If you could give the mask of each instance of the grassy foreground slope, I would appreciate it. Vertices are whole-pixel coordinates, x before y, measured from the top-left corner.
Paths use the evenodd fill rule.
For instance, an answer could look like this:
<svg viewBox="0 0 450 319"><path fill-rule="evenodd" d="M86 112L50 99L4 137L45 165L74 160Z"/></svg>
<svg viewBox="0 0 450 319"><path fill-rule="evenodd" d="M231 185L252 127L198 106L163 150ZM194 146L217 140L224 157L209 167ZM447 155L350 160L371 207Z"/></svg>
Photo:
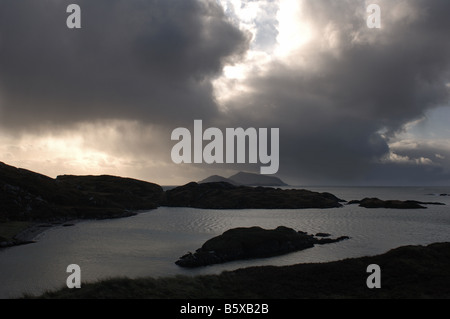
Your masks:
<svg viewBox="0 0 450 319"><path fill-rule="evenodd" d="M244 269L231 272L225 272L220 275L212 275L193 277L178 277L155 279L151 278L137 279L113 279L91 284L84 284L81 289L73 290L65 289L45 294L39 298L73 298L94 299L101 298L142 299L146 298L159 299L281 299L320 298L450 298L450 243L431 244L429 247L413 246L398 248L380 256L359 258L321 264L304 264L282 267L260 267ZM366 281L368 277L367 267L372 264L378 264L382 270L382 288L371 290L367 288Z"/></svg>

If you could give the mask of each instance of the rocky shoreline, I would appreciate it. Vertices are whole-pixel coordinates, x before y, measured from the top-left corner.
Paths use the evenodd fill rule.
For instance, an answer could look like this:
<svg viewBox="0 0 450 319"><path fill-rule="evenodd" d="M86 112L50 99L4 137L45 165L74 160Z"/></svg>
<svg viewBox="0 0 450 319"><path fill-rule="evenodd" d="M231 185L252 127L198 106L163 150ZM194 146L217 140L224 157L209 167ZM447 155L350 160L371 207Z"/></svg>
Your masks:
<svg viewBox="0 0 450 319"><path fill-rule="evenodd" d="M392 200L381 200L377 198L366 198L362 200L353 200L347 203L347 205L352 205L357 204L361 207L372 209L375 208L400 209L426 209L425 205L433 205L444 206L445 204L437 202L423 202L410 200L406 201Z"/></svg>
<svg viewBox="0 0 450 319"><path fill-rule="evenodd" d="M0 244L0 250L8 248L20 246L32 244L36 243L37 242L32 240L28 241L24 241L15 240L11 241L1 241Z"/></svg>
<svg viewBox="0 0 450 319"><path fill-rule="evenodd" d="M178 266L186 268L194 268L224 263L232 261L250 259L273 257L307 249L312 248L316 245L322 245L335 243L351 238L344 236L335 239L331 239L329 234L317 234L316 236L286 227L281 226L273 230L266 230L259 227L231 229L223 234L208 241L199 249L194 253L189 253L181 257L176 263Z"/></svg>
<svg viewBox="0 0 450 319"><path fill-rule="evenodd" d="M68 220L52 221L47 221L35 222L30 226L15 235L12 239L8 240L4 238L0 237L0 250L7 248L32 244L37 243L36 238L41 234L53 227L73 227L83 219L66 219ZM102 218L92 219L93 220L112 219L125 218L137 215L137 212L126 211L121 214L118 214L113 217Z"/></svg>
<svg viewBox="0 0 450 319"><path fill-rule="evenodd" d="M33 224L33 225L27 228L16 235L12 239L8 240L4 238L0 238L0 250L3 249L18 246L26 245L36 243L35 238L41 233L45 231L45 229L41 227L40 228L40 224Z"/></svg>
<svg viewBox="0 0 450 319"><path fill-rule="evenodd" d="M302 189L285 189L266 187L239 186L224 182L205 183L199 184L194 182L165 191L159 185L134 179L111 176L59 176L55 179L30 171L13 167L0 162L0 223L19 222L34 223L30 230L16 236L0 234L0 248L32 243L34 238L33 234L41 232L41 227L33 225L40 223L61 225L67 221L76 219L89 220L122 218L136 215L138 211L152 210L161 207L186 207L204 209L319 209L343 207L345 201L332 194L315 192ZM385 201L375 198L367 198L360 201L352 201L346 204L358 204L362 207L372 208L419 209L427 208L423 205L445 205L441 203L426 203L414 201Z"/></svg>
<svg viewBox="0 0 450 319"><path fill-rule="evenodd" d="M427 246L407 246L391 250L381 255L348 259L324 263L300 264L280 267L270 266L254 267L223 272L217 275L187 276L130 279L124 278L113 278L84 284L83 289L71 289L65 288L35 297L29 295L25 298L61 299L204 299L258 300L287 299L407 299L450 299L450 243L438 243ZM368 276L367 267L373 264L379 265L382 270L382 289L368 289L367 283Z"/></svg>
<svg viewBox="0 0 450 319"><path fill-rule="evenodd" d="M15 235L12 239L8 240L0 238L0 250L2 249L32 244L37 243L36 238L41 234L53 227L62 226L64 223L51 223L53 224L45 223L33 223L32 225ZM70 221L73 226L76 221Z"/></svg>

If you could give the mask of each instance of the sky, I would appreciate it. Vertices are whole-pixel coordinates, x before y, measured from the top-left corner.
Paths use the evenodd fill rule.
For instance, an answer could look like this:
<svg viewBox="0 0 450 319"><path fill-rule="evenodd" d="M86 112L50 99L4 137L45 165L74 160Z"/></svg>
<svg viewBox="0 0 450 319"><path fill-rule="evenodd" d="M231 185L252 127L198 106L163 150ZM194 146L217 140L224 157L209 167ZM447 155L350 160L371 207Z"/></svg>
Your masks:
<svg viewBox="0 0 450 319"><path fill-rule="evenodd" d="M171 133L178 127L193 128L194 120L202 120L204 127L233 128L280 128L280 168L277 176L292 185L368 185L391 186L422 185L450 185L450 40L450 0L95 0L1 0L0 5L0 161L55 177L62 174L91 175L107 174L130 177L166 185L177 185L200 180L212 175L230 176L241 170L258 173L260 164L174 164L171 158L172 146ZM81 29L67 29L67 5L77 3L81 9ZM381 9L381 28L368 28L368 4L378 4Z"/></svg>

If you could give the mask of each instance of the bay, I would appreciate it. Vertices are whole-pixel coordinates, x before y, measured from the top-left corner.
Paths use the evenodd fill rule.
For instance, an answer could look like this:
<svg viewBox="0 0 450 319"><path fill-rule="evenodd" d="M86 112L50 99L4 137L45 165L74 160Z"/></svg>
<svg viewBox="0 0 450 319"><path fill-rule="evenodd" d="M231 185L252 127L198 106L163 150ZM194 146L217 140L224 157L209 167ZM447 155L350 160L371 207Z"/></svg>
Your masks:
<svg viewBox="0 0 450 319"><path fill-rule="evenodd" d="M312 191L330 192L341 198L348 200L376 197L383 199L415 200L427 202L443 202L448 206L431 206L423 210L366 209L354 205L331 209L281 210L209 210L185 208L161 208L124 219L97 221L80 221L73 227L54 227L38 235L36 244L11 248L0 251L0 298L20 297L23 293L36 294L63 287L69 274L65 272L69 264L79 264L83 283L114 277L162 277L176 275L186 275L217 274L223 271L254 266L271 265L279 266L306 263L325 262L364 256L371 256L384 253L391 249L408 245L426 245L437 242L450 242L450 196L438 196L450 192L450 187L314 187ZM273 258L240 261L196 269L183 269L173 263L188 251L193 252L207 240L232 228L258 226L269 229L285 226L313 234L323 232L337 236L350 236L350 240Z"/></svg>

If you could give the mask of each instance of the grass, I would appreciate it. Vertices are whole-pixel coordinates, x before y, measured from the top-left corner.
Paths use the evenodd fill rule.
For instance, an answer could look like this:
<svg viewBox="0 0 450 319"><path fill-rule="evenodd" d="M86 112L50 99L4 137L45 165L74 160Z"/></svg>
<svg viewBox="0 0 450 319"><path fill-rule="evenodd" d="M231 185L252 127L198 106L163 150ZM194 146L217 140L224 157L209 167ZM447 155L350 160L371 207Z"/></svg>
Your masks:
<svg viewBox="0 0 450 319"><path fill-rule="evenodd" d="M122 278L111 279L95 283L84 284L81 289L72 290L66 289L46 293L39 297L46 299L328 299L355 298L372 299L393 298L397 299L450 298L450 243L431 245L427 247L417 246L409 246L393 250L383 255L372 257L366 257L321 264L304 264L282 267L257 267L228 272L217 275L210 275L193 277L181 276L157 279L151 278L132 279ZM366 281L368 277L367 267L372 264L378 264L382 270L382 288L373 290L367 288ZM29 295L24 298L35 298Z"/></svg>
<svg viewBox="0 0 450 319"><path fill-rule="evenodd" d="M6 222L0 223L0 241L12 241L15 236L21 232L28 228L33 224L30 222L13 221L11 222Z"/></svg>

